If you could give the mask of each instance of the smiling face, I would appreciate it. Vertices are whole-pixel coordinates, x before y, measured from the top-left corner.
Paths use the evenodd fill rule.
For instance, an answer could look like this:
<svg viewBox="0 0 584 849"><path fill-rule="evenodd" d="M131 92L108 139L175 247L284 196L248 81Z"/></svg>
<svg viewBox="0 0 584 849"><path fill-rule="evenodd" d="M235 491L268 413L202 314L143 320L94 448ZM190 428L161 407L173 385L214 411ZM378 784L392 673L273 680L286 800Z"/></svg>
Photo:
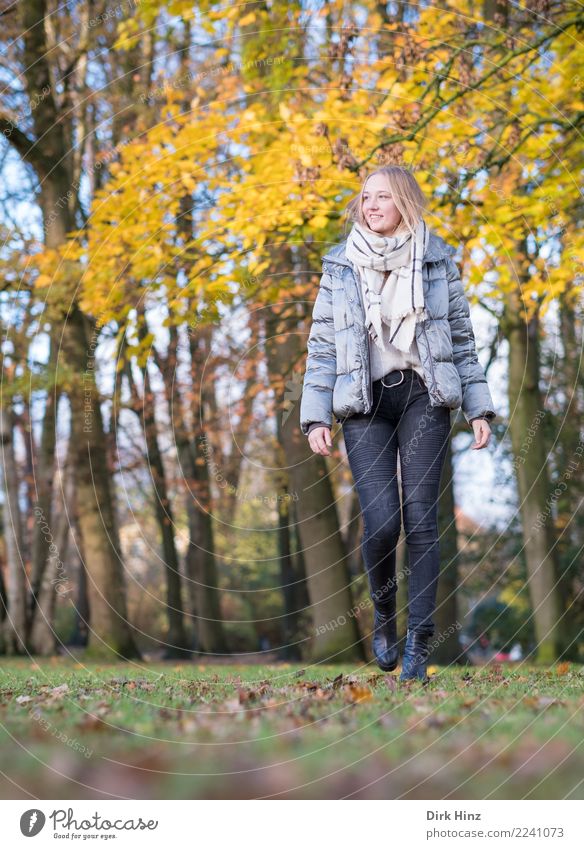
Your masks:
<svg viewBox="0 0 584 849"><path fill-rule="evenodd" d="M373 174L367 180L363 192L363 214L366 222L370 229L381 235L387 236L392 235L394 230L400 222L402 217L393 200L387 177L383 174Z"/></svg>

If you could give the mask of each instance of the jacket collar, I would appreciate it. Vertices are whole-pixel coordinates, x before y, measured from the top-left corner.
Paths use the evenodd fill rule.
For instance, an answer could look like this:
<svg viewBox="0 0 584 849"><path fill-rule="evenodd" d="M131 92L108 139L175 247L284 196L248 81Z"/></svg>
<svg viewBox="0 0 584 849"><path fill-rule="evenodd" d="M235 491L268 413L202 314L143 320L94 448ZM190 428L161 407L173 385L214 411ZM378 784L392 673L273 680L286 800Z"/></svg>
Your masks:
<svg viewBox="0 0 584 849"><path fill-rule="evenodd" d="M431 231L430 231L428 244L423 258L423 262L435 262L455 254L457 249L445 242L443 238ZM346 239L337 244L326 254L322 256L322 260L352 267L352 263L347 258L345 253L346 243Z"/></svg>

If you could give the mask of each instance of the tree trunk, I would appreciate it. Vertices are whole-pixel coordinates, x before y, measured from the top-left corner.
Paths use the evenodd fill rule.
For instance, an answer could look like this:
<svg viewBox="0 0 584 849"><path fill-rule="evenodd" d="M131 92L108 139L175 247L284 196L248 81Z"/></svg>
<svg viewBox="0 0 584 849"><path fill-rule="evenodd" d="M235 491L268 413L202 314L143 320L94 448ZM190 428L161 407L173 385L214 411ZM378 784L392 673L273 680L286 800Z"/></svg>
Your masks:
<svg viewBox="0 0 584 849"><path fill-rule="evenodd" d="M212 526L212 504L210 490L207 459L203 451L203 443L195 436L191 445L183 443L179 451L181 465L189 477L186 481L190 536L186 561L191 584L193 607L197 613L196 618L197 632L200 650L209 653L223 653L227 652L220 602L220 593Z"/></svg>
<svg viewBox="0 0 584 849"><path fill-rule="evenodd" d="M47 656L57 652L57 636L54 629L55 609L57 597L71 597L74 586L72 576L66 568L70 530L70 519L69 510L73 500L74 476L69 459L64 470L62 488L63 496L60 511L54 523L55 531L54 536L50 534L48 544L48 559L42 574L42 580L36 594L35 616L31 626L30 637L31 651L35 654Z"/></svg>
<svg viewBox="0 0 584 849"><path fill-rule="evenodd" d="M97 656L113 655L128 659L140 657L127 616L125 578L113 498L112 485L108 469L106 441L99 397L95 380L93 350L96 340L87 338L85 318L74 303L67 318L63 334L63 350L71 384L69 394L71 410L71 453L75 475L78 519L87 565L91 620L88 651Z"/></svg>
<svg viewBox="0 0 584 849"><path fill-rule="evenodd" d="M175 527L173 512L168 495L166 476L158 440L153 393L147 366L141 369L143 380L143 397L139 396L138 391L134 383L130 363L126 370L133 400L134 411L141 419L153 489L155 512L160 531L166 584L166 606L168 625L164 658L173 658L190 657L187 637L185 632L178 553L176 549L174 533Z"/></svg>
<svg viewBox="0 0 584 849"><path fill-rule="evenodd" d="M185 563L185 572L192 615L194 620L198 651L208 653L223 653L227 651L223 626L212 528L212 510L204 433L189 434L184 415L184 405L177 382L176 374L178 335L176 328L171 326L169 351L165 358L156 352L156 360L162 375L168 408L185 495L189 540Z"/></svg>
<svg viewBox="0 0 584 849"><path fill-rule="evenodd" d="M555 435L555 459L555 467L561 475L557 493L558 556L559 566L558 584L563 613L566 623L564 630L567 647L566 657L575 661L581 661L579 654L580 635L584 624L584 612L580 595L584 584L584 565L581 553L583 524L582 507L584 500L584 441L582 435L582 425L584 410L584 360L581 341L582 335L582 318L580 310L575 310L572 283L560 298L559 314L563 356L558 358L555 350L548 374L553 384L551 388L558 399Z"/></svg>
<svg viewBox="0 0 584 849"><path fill-rule="evenodd" d="M290 508L291 502L287 473L284 471L276 477L279 481L277 502L278 522L278 554L280 566L280 578L282 590L284 613L282 620L282 641L281 658L290 661L300 660L302 655L299 628L299 596L291 551L291 534L293 518L293 512ZM278 433L279 445L281 449L281 420L278 416ZM281 450L281 468L285 467Z"/></svg>
<svg viewBox="0 0 584 849"><path fill-rule="evenodd" d="M14 422L12 408L0 408L0 432L2 476L2 483L4 491L3 510L3 527L6 551L7 569L6 591L7 599L7 615L4 621L4 640L6 654L26 654L26 603L25 584L26 578L22 554L22 523L18 495L18 477L14 454L13 437Z"/></svg>
<svg viewBox="0 0 584 849"><path fill-rule="evenodd" d="M50 556L52 516L52 506L56 429L56 422L59 394L58 387L49 383L46 394L41 437L35 473L37 496L34 508L34 519L31 562L31 592L29 598L28 642L32 653L46 653L47 638L49 643L47 628L52 628L52 620L46 621L48 609L41 609L39 598ZM51 331L49 355L49 376L53 373L58 345ZM48 533L41 531L42 526L49 529Z"/></svg>
<svg viewBox="0 0 584 849"><path fill-rule="evenodd" d="M298 661L302 657L300 645L299 630L299 611L297 599L297 583L290 548L290 511L287 499L289 489L285 486L278 492L287 500L278 501L278 552L280 567L280 576L283 598L284 613L282 621L282 648L280 653L282 658L288 661Z"/></svg>
<svg viewBox="0 0 584 849"><path fill-rule="evenodd" d="M299 523L299 531L306 571L313 623L311 646L311 659L316 662L341 662L365 659L365 652L358 630L350 587L350 576L330 481L324 458L313 454L299 424L299 403L295 403L281 427L282 444L292 485L299 497L295 505ZM285 333L278 335L275 317L269 324L266 344L268 367L276 385L277 415L282 415L285 383L291 379L290 367L298 360L300 353L297 334Z"/></svg>
<svg viewBox="0 0 584 849"><path fill-rule="evenodd" d="M74 517L71 529L72 535L76 542L76 548L79 553L77 560L77 579L75 583L75 627L71 642L73 646L86 647L89 640L89 627L91 615L89 603L87 571L85 565L85 558L83 554L81 536L78 529L78 521L76 513L75 497L74 500Z"/></svg>
<svg viewBox="0 0 584 849"><path fill-rule="evenodd" d="M0 567L0 654L5 653L4 624L7 614L8 600L4 578L3 569Z"/></svg>
<svg viewBox="0 0 584 849"><path fill-rule="evenodd" d="M306 571L302 546L299 534L299 521L296 506L296 498L290 504L290 511L291 533L294 543L294 572L296 579L297 609L302 612L300 616L301 621L306 616L310 603L307 584Z"/></svg>
<svg viewBox="0 0 584 849"><path fill-rule="evenodd" d="M562 642L560 614L561 606L556 580L557 570L552 513L548 505L549 492L548 461L542 422L545 412L539 389L539 324L536 316L526 325L516 317L521 315L519 293L507 297L505 321L509 346L509 371L508 390L510 415L509 428L515 461L527 570L537 644L537 660L548 665L560 657Z"/></svg>
<svg viewBox="0 0 584 849"><path fill-rule="evenodd" d="M200 401L207 396L201 379L208 350L208 327L205 331L201 330L201 337L196 333L188 333L189 345L192 399L192 431L190 449L192 460L191 471L195 485L197 503L191 500L197 537L201 543L197 549L189 548L194 567L202 578L195 586L197 601L196 609L208 612L208 617L198 617L199 638L202 646L207 646L206 651L225 652L227 649L221 612L219 582L213 534L214 507L210 479L210 457L208 451L210 444L204 422L204 406ZM240 462L237 473L239 480Z"/></svg>

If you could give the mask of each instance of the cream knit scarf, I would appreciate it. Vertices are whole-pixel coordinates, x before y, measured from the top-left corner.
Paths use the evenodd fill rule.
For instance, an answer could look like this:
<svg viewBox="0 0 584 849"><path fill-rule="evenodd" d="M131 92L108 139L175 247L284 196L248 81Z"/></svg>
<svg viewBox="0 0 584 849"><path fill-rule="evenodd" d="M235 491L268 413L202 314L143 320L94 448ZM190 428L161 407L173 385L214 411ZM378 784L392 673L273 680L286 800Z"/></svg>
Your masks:
<svg viewBox="0 0 584 849"><path fill-rule="evenodd" d="M394 236L383 236L355 222L347 238L346 247L346 256L356 267L365 285L366 292L365 305L367 329L372 339L382 351L388 350L383 339L382 322L389 327L389 342L401 351L409 351L414 337L416 322L427 318L424 303L422 279L422 261L429 239L429 231L422 217L417 226L414 237L408 232Z"/></svg>

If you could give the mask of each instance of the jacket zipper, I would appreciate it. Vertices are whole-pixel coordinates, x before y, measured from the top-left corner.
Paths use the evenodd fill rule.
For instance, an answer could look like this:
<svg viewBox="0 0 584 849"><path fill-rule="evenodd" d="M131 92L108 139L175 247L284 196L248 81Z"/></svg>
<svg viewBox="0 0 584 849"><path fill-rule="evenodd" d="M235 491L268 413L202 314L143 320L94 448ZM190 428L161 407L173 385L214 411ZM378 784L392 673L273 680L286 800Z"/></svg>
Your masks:
<svg viewBox="0 0 584 849"><path fill-rule="evenodd" d="M369 343L367 330L365 327L365 344L367 352L367 357L369 373L369 396L366 405L367 409L364 411L367 413L371 411L373 399L371 361ZM351 267L351 269L358 293L364 316L365 316L365 310L360 281Z"/></svg>
<svg viewBox="0 0 584 849"><path fill-rule="evenodd" d="M422 329L425 337L428 350L429 354L430 368L433 384L433 390L435 393L437 398L442 401L442 397L438 391L437 386L434 369L432 356L430 346L429 340L427 335L425 319L422 323Z"/></svg>
<svg viewBox="0 0 584 849"><path fill-rule="evenodd" d="M372 373L370 353L369 341L366 337L367 357L368 357L369 375L369 391L370 395L368 405L369 409L366 411L370 412L372 408L373 391L372 388Z"/></svg>

